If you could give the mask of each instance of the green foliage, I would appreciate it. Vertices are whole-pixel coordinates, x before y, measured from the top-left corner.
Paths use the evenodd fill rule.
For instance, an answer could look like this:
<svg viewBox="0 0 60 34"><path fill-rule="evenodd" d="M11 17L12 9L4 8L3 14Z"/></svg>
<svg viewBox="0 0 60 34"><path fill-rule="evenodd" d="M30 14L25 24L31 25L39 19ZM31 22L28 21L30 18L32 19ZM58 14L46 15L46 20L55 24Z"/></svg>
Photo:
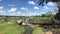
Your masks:
<svg viewBox="0 0 60 34"><path fill-rule="evenodd" d="M60 2L60 0L39 0L39 3L37 4L44 6L44 4L42 3L46 2L47 3L51 1L54 2Z"/></svg>
<svg viewBox="0 0 60 34"><path fill-rule="evenodd" d="M50 29L54 26L52 25L40 25L39 27L43 28L44 29Z"/></svg>
<svg viewBox="0 0 60 34"><path fill-rule="evenodd" d="M60 11L56 14L55 19L56 19L60 20Z"/></svg>
<svg viewBox="0 0 60 34"><path fill-rule="evenodd" d="M41 17L46 17L46 15L44 14L42 14Z"/></svg>

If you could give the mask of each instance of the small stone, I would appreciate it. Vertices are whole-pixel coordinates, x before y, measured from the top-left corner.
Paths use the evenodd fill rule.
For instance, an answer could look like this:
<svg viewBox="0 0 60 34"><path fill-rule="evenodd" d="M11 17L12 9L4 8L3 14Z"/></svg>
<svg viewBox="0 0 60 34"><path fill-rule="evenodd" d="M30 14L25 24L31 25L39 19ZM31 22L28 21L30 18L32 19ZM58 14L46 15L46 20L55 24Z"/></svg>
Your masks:
<svg viewBox="0 0 60 34"><path fill-rule="evenodd" d="M46 34L53 34L52 31L47 31Z"/></svg>
<svg viewBox="0 0 60 34"><path fill-rule="evenodd" d="M8 24L11 24L11 22L8 22Z"/></svg>

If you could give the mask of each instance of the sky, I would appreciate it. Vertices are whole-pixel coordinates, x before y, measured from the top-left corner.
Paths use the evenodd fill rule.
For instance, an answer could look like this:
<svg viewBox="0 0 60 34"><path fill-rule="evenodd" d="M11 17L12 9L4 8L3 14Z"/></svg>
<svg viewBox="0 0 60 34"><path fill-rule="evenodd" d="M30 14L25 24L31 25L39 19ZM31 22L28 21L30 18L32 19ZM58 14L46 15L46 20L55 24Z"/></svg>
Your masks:
<svg viewBox="0 0 60 34"><path fill-rule="evenodd" d="M0 15L4 15L13 16L34 16L32 15L36 16L34 15L40 15L50 11L54 12L53 13L57 12L58 8L56 3L54 2L48 2L47 5L44 1L44 6L38 5L38 1L40 0L0 0Z"/></svg>

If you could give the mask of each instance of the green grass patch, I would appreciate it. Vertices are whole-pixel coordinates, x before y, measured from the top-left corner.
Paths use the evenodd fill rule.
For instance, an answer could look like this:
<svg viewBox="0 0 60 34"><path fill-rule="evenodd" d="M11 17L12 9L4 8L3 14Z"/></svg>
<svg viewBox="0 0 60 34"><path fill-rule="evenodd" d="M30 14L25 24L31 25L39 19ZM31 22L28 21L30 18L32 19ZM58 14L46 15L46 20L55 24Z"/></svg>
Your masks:
<svg viewBox="0 0 60 34"><path fill-rule="evenodd" d="M23 27L18 25L17 23L9 24L7 22L5 23L0 23L0 34L23 34L25 31Z"/></svg>
<svg viewBox="0 0 60 34"><path fill-rule="evenodd" d="M37 27L33 30L32 34L44 34L44 33L41 27Z"/></svg>
<svg viewBox="0 0 60 34"><path fill-rule="evenodd" d="M51 17L34 17L34 19L51 19Z"/></svg>

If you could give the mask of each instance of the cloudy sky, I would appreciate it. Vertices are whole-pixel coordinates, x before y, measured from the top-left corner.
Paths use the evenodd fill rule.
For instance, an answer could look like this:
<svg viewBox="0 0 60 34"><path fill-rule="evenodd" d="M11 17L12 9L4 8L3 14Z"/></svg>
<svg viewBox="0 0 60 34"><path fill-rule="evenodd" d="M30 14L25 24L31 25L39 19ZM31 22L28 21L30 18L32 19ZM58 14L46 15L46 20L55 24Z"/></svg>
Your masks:
<svg viewBox="0 0 60 34"><path fill-rule="evenodd" d="M54 12L58 10L57 5L55 2L49 2L46 4L45 2L43 7L38 5L38 1L40 0L0 0L0 15L3 15L14 16L12 15L17 16L29 16L36 15L40 15L49 11L53 11Z"/></svg>

